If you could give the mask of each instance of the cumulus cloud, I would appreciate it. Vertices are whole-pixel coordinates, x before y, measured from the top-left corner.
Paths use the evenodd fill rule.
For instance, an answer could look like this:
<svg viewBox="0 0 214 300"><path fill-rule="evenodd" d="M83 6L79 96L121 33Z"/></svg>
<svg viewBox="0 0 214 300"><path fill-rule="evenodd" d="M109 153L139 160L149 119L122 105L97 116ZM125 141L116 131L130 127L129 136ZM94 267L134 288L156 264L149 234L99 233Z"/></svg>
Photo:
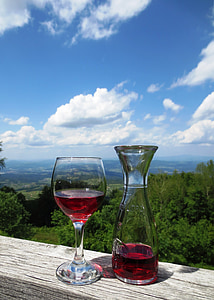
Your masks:
<svg viewBox="0 0 214 300"><path fill-rule="evenodd" d="M68 103L61 106L57 109L56 113L51 116L50 117L44 127L49 130L56 130L52 127L65 127L69 128L86 127L92 127L96 125L111 123L118 120L129 120L131 112L127 110L129 105L131 101L136 100L138 96L135 92L123 92L125 93L118 92L117 87L109 91L105 88L98 88L92 96L92 94L84 95L78 95L71 99Z"/></svg>
<svg viewBox="0 0 214 300"><path fill-rule="evenodd" d="M175 112L176 113L180 111L180 110L184 108L180 105L174 103L171 99L167 98L163 100L163 105L165 109L169 109Z"/></svg>
<svg viewBox="0 0 214 300"><path fill-rule="evenodd" d="M113 126L108 125L103 127L95 126L91 128L66 128L62 130L62 128L55 131L56 137L55 139L57 144L61 146L68 145L111 145L119 143L128 143L136 134L137 129L135 125L130 121L116 124Z"/></svg>
<svg viewBox="0 0 214 300"><path fill-rule="evenodd" d="M173 137L175 139L181 143L200 144L207 145L214 144L214 92L213 92L205 98L202 102L201 104L196 110L192 116L190 123L191 125L190 127L183 131L179 131L174 134Z"/></svg>
<svg viewBox="0 0 214 300"><path fill-rule="evenodd" d="M179 86L186 86L184 85L190 86L194 86L202 84L206 81L209 80L213 81L214 79L214 40L209 43L207 47L202 50L201 53L202 58L201 60L196 67L185 76L181 77L182 78L177 79L177 81L171 85L171 89L172 88Z"/></svg>
<svg viewBox="0 0 214 300"><path fill-rule="evenodd" d="M212 120L214 119L214 92L213 92L205 98L201 104L194 113L192 117L192 122L194 122L194 123L198 121L206 119L209 120L209 119Z"/></svg>
<svg viewBox="0 0 214 300"><path fill-rule="evenodd" d="M139 130L131 120L132 111L129 104L139 98L135 92L130 92L126 90L122 90L124 82L122 83L110 90L103 88L97 88L94 94L82 95L78 95L74 97L67 103L58 107L55 114L51 115L41 130L37 130L31 126L22 126L20 130L16 131L7 131L2 134L0 138L6 145L41 146L52 145L56 146L73 145L108 145L118 143L127 143L136 136Z"/></svg>
<svg viewBox="0 0 214 300"><path fill-rule="evenodd" d="M72 44L80 37L90 39L99 39L108 37L117 32L117 28L119 24L137 15L144 10L150 4L151 0L105 0L101 2L93 0L21 0L17 1L11 0L0 0L0 34L3 34L7 30L18 27L21 27L27 24L31 21L35 21L31 15L31 9L34 7L41 9L46 9L48 13L48 17L40 22L42 26L43 26L53 35L63 32L66 28L70 30L70 26L72 26L72 32L76 31L72 39Z"/></svg>
<svg viewBox="0 0 214 300"><path fill-rule="evenodd" d="M29 117L25 117L24 116L20 117L20 118L16 120L12 120L8 118L6 118L3 120L11 125L26 125L28 123L29 119Z"/></svg>
<svg viewBox="0 0 214 300"><path fill-rule="evenodd" d="M214 121L210 120L201 120L194 124L189 128L187 130L181 131L176 132L173 136L175 138L181 143L185 143L202 144L214 144Z"/></svg>
<svg viewBox="0 0 214 300"><path fill-rule="evenodd" d="M2 134L1 138L5 144L10 144L14 147L15 146L20 145L24 147L29 146L45 146L50 144L50 140L49 137L44 131L40 130L36 130L34 127L30 126L22 126L21 129L16 132L11 131L7 131Z"/></svg>
<svg viewBox="0 0 214 300"><path fill-rule="evenodd" d="M127 91L123 86L123 82L112 89L100 88L96 89L93 94L82 95L78 95L74 97L67 103L58 107L55 113L48 118L42 129L38 130L31 126L23 126L17 131L7 131L0 135L0 140L6 145L7 149L12 148L22 149L27 148L31 149L37 147L45 149L51 147L57 148L64 147L68 148L80 145L89 145L92 147L104 146L106 147L118 144L156 143L163 140L163 129L160 125L165 118L165 115L153 117L157 127L145 130L141 127L138 127L131 119L133 111L131 109L131 103L140 98L135 92ZM149 114L147 118L153 118Z"/></svg>
<svg viewBox="0 0 214 300"><path fill-rule="evenodd" d="M147 92L152 93L159 91L163 86L163 83L162 85L158 84L152 84L147 88Z"/></svg>

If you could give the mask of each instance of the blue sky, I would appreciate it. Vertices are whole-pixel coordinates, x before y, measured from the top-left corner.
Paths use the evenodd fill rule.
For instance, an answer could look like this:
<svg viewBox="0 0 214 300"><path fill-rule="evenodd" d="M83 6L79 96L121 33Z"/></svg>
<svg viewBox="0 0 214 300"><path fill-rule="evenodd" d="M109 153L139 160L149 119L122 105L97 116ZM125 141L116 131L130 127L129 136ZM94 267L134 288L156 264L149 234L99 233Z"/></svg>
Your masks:
<svg viewBox="0 0 214 300"><path fill-rule="evenodd" d="M214 156L214 0L45 0L0 0L0 138L4 151L0 154L10 159L44 159L67 155L91 155L106 158L117 157L112 146L126 144L152 144L160 146L156 157L181 155Z"/></svg>

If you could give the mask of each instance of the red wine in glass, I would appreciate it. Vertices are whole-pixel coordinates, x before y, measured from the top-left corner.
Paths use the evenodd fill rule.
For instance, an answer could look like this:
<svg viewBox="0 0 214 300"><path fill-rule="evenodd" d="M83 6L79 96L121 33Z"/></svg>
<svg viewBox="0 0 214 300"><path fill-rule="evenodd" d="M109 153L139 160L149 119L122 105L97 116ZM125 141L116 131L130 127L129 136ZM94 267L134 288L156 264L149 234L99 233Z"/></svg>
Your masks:
<svg viewBox="0 0 214 300"><path fill-rule="evenodd" d="M115 274L118 278L126 281L130 283L141 283L145 284L154 282L157 278L158 264L158 255L153 255L151 247L141 244L135 244L129 243L131 244L126 244L118 245L115 251L113 251L112 260L112 264Z"/></svg>
<svg viewBox="0 0 214 300"><path fill-rule="evenodd" d="M58 192L56 192L54 197L56 202L61 209L72 221L73 222L81 222L86 223L86 222L91 215L96 211L102 202L102 201L104 197L104 193L100 191L92 190L84 189L86 190L80 190L76 189L78 190L66 190Z"/></svg>

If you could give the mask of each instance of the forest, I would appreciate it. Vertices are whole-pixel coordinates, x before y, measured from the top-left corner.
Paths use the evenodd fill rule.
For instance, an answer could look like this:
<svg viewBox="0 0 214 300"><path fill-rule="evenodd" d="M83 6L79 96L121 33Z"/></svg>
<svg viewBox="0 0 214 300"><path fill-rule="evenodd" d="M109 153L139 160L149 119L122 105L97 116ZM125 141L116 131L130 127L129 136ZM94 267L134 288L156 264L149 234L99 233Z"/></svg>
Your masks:
<svg viewBox="0 0 214 300"><path fill-rule="evenodd" d="M148 180L148 196L157 226L159 245L159 260L162 261L204 268L214 269L214 162L211 160L206 163L199 163L194 172L183 172L179 173L175 171L170 175L162 172L155 174L150 174ZM59 244L74 246L74 231L73 226L68 217L63 214L54 201L50 186L46 185L39 194L36 200L26 200L24 195L7 186L3 186L0 190L0 234L15 237ZM119 205L122 198L123 191L119 188L109 189L102 205L90 218L87 222L85 227L84 248L92 250L111 253L112 247L112 237L114 225Z"/></svg>

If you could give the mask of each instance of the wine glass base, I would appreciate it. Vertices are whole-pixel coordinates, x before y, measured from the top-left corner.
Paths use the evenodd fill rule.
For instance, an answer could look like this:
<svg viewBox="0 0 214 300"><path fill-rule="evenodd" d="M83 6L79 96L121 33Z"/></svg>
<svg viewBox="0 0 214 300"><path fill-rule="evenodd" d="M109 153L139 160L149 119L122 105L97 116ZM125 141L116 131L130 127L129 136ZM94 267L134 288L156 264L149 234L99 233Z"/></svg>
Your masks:
<svg viewBox="0 0 214 300"><path fill-rule="evenodd" d="M137 285L147 285L153 283L157 280L157 275L152 278L148 279L146 279L134 280L121 277L115 273L115 276L120 280L126 283Z"/></svg>
<svg viewBox="0 0 214 300"><path fill-rule="evenodd" d="M93 283L100 279L102 275L102 267L92 262L86 262L83 264L74 264L71 262L65 262L57 268L56 273L58 280L70 285L85 285Z"/></svg>

